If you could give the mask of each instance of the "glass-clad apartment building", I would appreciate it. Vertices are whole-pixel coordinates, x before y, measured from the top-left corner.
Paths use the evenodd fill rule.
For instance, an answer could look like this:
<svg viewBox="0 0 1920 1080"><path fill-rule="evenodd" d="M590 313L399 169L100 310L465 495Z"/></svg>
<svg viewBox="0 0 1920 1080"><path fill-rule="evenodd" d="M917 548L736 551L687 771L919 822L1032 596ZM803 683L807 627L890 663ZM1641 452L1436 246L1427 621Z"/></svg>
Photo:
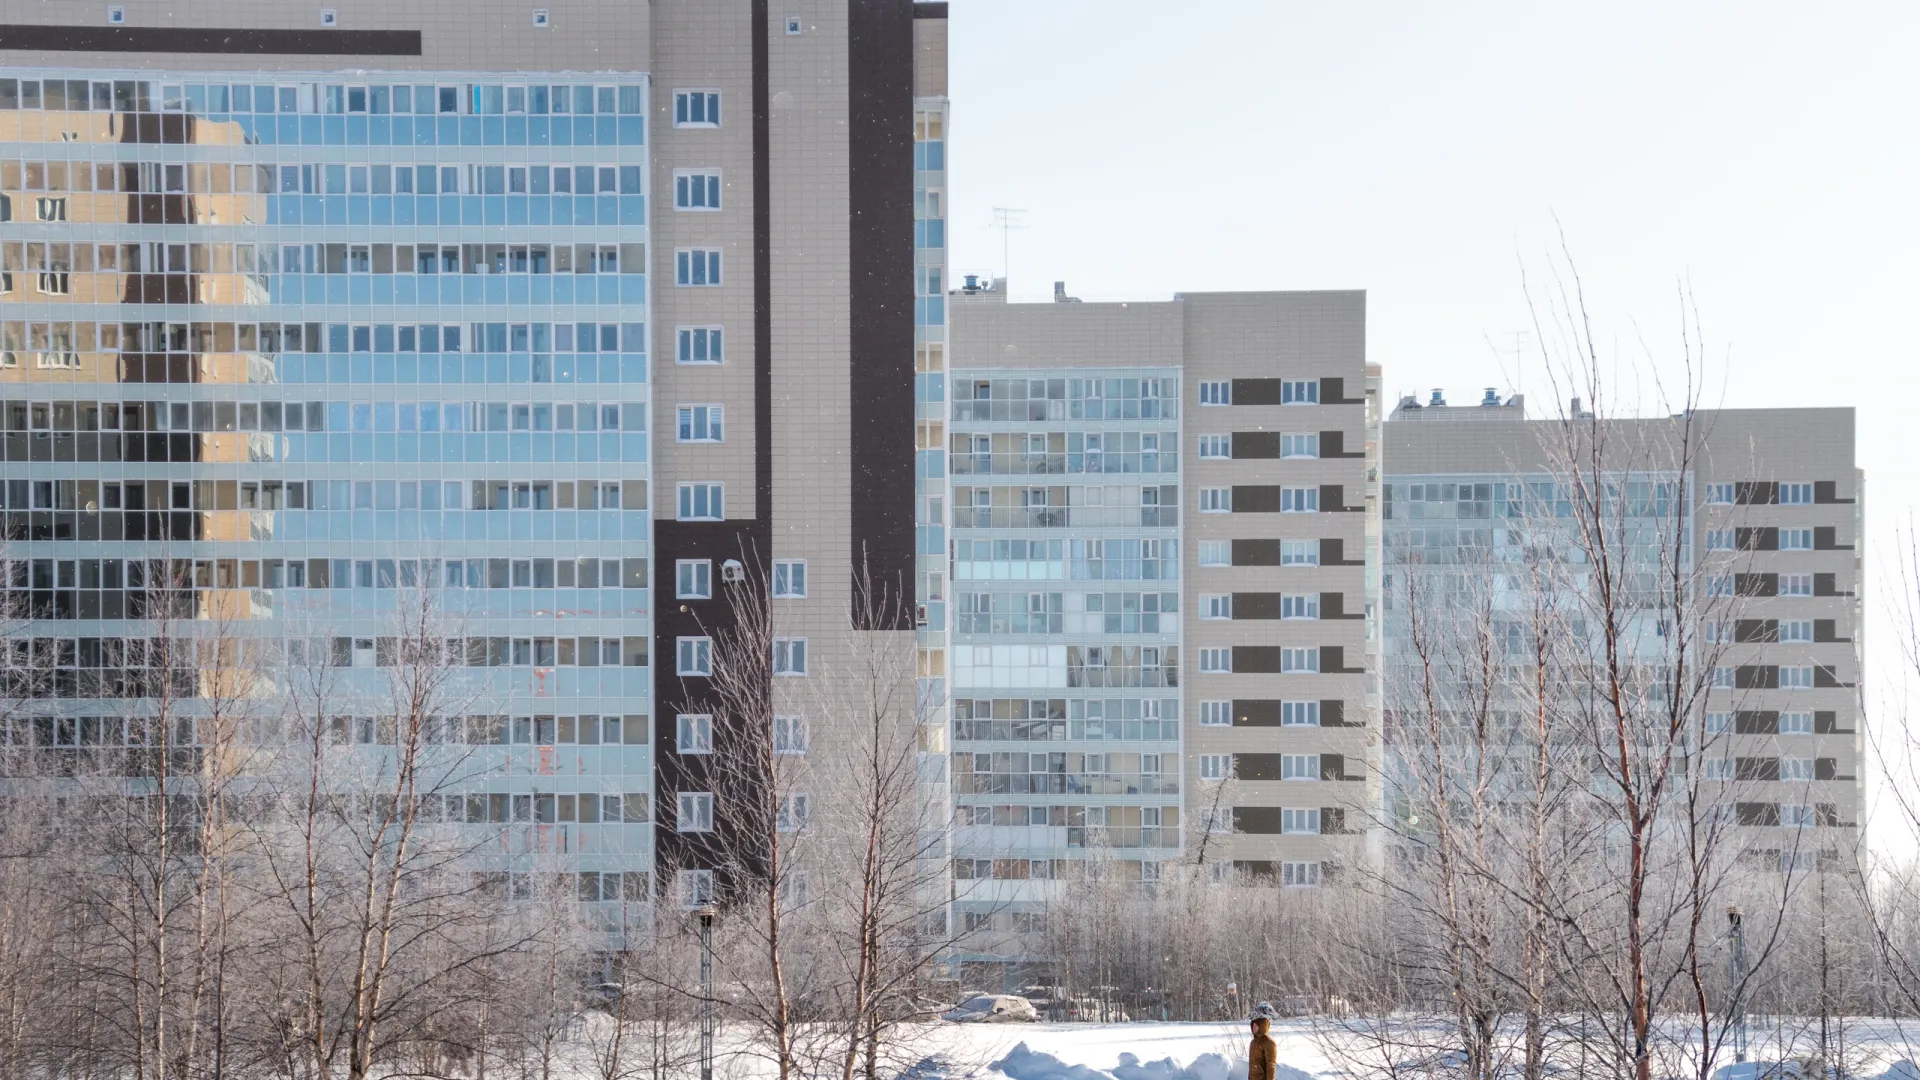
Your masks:
<svg viewBox="0 0 1920 1080"><path fill-rule="evenodd" d="M585 901L644 899L650 892L649 577L648 80L642 75L247 72L13 69L0 82L1 413L9 587L24 592L34 645L75 675L45 712L89 721L33 728L49 739L138 740L143 701L118 697L114 669L140 666L162 609L245 641L250 656L340 667L337 739L391 742L379 715L399 610L410 596L428 596L460 648L470 712L446 717L442 737L472 746L475 779L435 809L449 819L501 832L495 869L518 874L561 859Z"/></svg>

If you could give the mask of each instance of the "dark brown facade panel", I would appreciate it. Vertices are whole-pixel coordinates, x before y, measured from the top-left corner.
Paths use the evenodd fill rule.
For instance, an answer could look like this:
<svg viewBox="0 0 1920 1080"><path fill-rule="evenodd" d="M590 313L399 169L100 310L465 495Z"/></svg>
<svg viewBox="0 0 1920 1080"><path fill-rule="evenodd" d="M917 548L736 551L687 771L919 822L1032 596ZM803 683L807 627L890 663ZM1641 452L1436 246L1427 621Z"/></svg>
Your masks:
<svg viewBox="0 0 1920 1080"><path fill-rule="evenodd" d="M1232 615L1235 620L1276 620L1280 618L1281 612L1280 594L1271 592L1237 592L1232 595Z"/></svg>
<svg viewBox="0 0 1920 1080"><path fill-rule="evenodd" d="M1233 405L1276 405L1281 403L1281 389L1280 380L1276 378L1244 378L1231 380L1231 400Z"/></svg>
<svg viewBox="0 0 1920 1080"><path fill-rule="evenodd" d="M918 2L913 5L913 14L915 19L946 19L950 16L948 12L949 4L944 0L928 0L928 2Z"/></svg>
<svg viewBox="0 0 1920 1080"><path fill-rule="evenodd" d="M1278 566L1280 562L1280 543L1279 539L1256 538L1232 539L1232 566Z"/></svg>
<svg viewBox="0 0 1920 1080"><path fill-rule="evenodd" d="M1320 566L1364 566L1364 559L1348 559L1344 552L1344 540L1337 538L1322 538L1320 542Z"/></svg>
<svg viewBox="0 0 1920 1080"><path fill-rule="evenodd" d="M1231 702L1233 727L1277 727L1281 725L1281 701L1272 699L1237 699Z"/></svg>
<svg viewBox="0 0 1920 1080"><path fill-rule="evenodd" d="M915 315L913 228L913 21L918 14L911 0L853 0L849 7L849 258L851 266L849 348L851 504L853 573L867 575L881 595L902 598L886 620L888 629L911 629L915 553L913 448Z"/></svg>
<svg viewBox="0 0 1920 1080"><path fill-rule="evenodd" d="M1276 646L1238 646L1232 649L1232 673L1275 674L1280 673L1280 649Z"/></svg>
<svg viewBox="0 0 1920 1080"><path fill-rule="evenodd" d="M387 56L422 56L422 36L419 30L272 29L43 25L0 25L0 50L47 52L155 53L194 53L256 55Z"/></svg>
<svg viewBox="0 0 1920 1080"><path fill-rule="evenodd" d="M1281 807L1264 807L1238 806L1233 808L1233 824L1235 833L1267 835L1279 834L1281 830Z"/></svg>
<svg viewBox="0 0 1920 1080"><path fill-rule="evenodd" d="M1281 766L1280 755L1276 753L1235 753L1233 757L1233 775L1235 779L1247 781L1281 781Z"/></svg>
<svg viewBox="0 0 1920 1080"><path fill-rule="evenodd" d="M1232 436L1232 458L1237 459L1277 459L1280 455L1280 436L1279 432L1255 431L1253 432L1234 432Z"/></svg>
<svg viewBox="0 0 1920 1080"><path fill-rule="evenodd" d="M1233 513L1278 513L1280 508L1280 488L1276 485L1235 485L1232 489L1232 499L1231 508Z"/></svg>

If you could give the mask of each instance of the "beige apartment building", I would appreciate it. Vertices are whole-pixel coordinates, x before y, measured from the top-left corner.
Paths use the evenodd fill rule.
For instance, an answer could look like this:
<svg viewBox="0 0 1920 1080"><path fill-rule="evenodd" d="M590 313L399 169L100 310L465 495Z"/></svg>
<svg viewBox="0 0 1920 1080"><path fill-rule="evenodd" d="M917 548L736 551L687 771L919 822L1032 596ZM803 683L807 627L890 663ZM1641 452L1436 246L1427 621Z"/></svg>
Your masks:
<svg viewBox="0 0 1920 1080"><path fill-rule="evenodd" d="M958 907L987 907L1013 929L1095 861L1104 873L1155 881L1164 863L1183 860L1287 887L1329 885L1360 852L1377 788L1377 584L1378 376L1366 362L1362 292L1200 293L1152 303L1078 303L1056 285L1056 303L1005 303L1005 282L969 282L953 294L950 447L954 743L952 749L957 877L973 879Z"/></svg>
<svg viewBox="0 0 1920 1080"><path fill-rule="evenodd" d="M1863 809L1863 746L1861 734L1863 475L1856 463L1852 408L1698 410L1689 418L1605 420L1607 470L1623 484L1661 485L1687 494L1679 558L1693 595L1689 606L1703 623L1692 638L1708 678L1697 734L1699 782L1755 857L1807 861L1844 851L1857 835ZM1536 511L1566 477L1565 439L1592 422L1576 399L1563 419L1528 419L1524 399L1488 392L1479 405L1448 405L1438 390L1429 403L1403 397L1384 427L1384 544L1386 669L1410 657L1406 611L1409 574L1489 573L1504 548L1544 539L1571 553L1577 545L1570 533ZM1650 547L1665 543L1676 527L1650 524L1640 535ZM1629 542L1624 557L1659 561L1659 551L1635 552Z"/></svg>

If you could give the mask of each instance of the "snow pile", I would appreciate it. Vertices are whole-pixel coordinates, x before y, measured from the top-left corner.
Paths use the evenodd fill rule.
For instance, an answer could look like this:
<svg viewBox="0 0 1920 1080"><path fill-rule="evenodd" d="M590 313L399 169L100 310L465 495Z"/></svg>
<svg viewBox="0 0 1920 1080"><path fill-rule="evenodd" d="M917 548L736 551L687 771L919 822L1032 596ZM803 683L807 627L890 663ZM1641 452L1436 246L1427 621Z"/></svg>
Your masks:
<svg viewBox="0 0 1920 1080"><path fill-rule="evenodd" d="M1101 1070L1086 1065L1068 1064L1053 1055L1032 1050L1022 1041L1002 1059L993 1063L991 1067L1011 1080L1239 1080L1247 1075L1248 1064L1245 1058L1230 1059L1218 1053L1203 1053L1184 1067L1170 1057L1142 1063L1133 1053L1119 1053L1117 1064L1110 1070ZM1282 1064L1277 1067L1275 1080L1312 1080L1311 1074Z"/></svg>

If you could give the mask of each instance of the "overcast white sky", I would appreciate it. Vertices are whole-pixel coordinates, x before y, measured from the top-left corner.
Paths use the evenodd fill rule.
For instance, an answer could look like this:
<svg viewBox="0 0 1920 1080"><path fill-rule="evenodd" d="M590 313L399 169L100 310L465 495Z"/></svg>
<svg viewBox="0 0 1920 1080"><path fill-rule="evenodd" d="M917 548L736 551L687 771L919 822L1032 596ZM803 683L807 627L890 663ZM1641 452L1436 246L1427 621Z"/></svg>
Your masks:
<svg viewBox="0 0 1920 1080"><path fill-rule="evenodd" d="M1897 657L1883 594L1896 534L1920 500L1911 435L1920 422L1915 316L1920 281L1920 5L1693 2L1372 4L1135 0L955 0L951 7L950 239L954 272L1002 273L1002 234L990 226L994 206L1026 210L1010 239L1013 298L1042 299L1059 279L1083 299L1165 299L1175 291L1358 288L1368 291L1369 353L1393 394L1444 387L1455 402L1514 385L1513 333L1529 327L1519 271L1543 272L1559 219L1604 335L1635 363L1640 337L1661 357L1673 356L1676 281L1689 279L1716 365L1707 399L1732 407L1847 405L1859 409L1859 460L1868 471L1870 705L1891 689Z"/></svg>

